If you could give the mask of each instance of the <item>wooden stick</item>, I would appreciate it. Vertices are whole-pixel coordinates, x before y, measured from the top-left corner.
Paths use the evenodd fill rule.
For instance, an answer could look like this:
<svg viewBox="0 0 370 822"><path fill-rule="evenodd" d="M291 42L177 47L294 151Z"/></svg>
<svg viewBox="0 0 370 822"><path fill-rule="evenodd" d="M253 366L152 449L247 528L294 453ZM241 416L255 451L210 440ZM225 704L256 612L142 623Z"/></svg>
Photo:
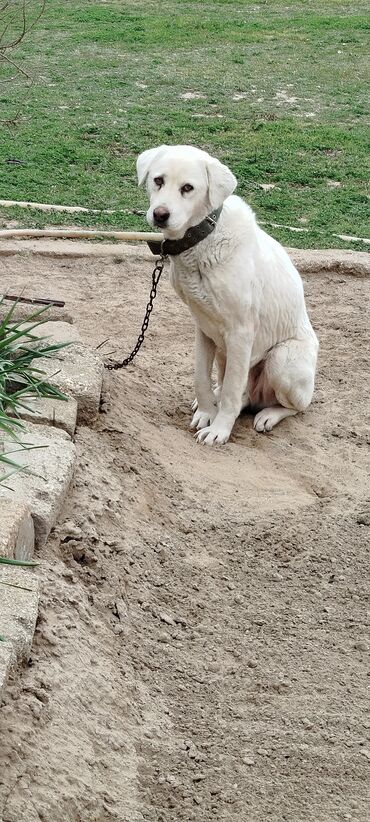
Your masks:
<svg viewBox="0 0 370 822"><path fill-rule="evenodd" d="M2 229L0 232L0 239L15 237L22 237L39 238L44 237L56 239L64 238L68 239L97 238L102 237L109 238L114 238L118 240L130 242L151 241L157 241L161 242L164 238L161 233L153 232L117 231L96 230L48 229Z"/></svg>

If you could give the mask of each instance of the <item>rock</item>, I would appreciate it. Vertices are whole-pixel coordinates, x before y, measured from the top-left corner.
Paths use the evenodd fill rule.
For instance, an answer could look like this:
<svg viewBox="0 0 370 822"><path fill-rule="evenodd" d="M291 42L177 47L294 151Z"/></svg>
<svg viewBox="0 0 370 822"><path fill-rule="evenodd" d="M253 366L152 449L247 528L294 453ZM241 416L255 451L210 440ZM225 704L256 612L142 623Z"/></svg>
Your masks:
<svg viewBox="0 0 370 822"><path fill-rule="evenodd" d="M47 338L44 343L45 345L54 343L63 344L77 343L81 342L80 334L75 326L63 321L50 321L48 320L33 330L32 333L39 338Z"/></svg>
<svg viewBox="0 0 370 822"><path fill-rule="evenodd" d="M103 376L103 362L98 353L81 343L75 343L55 353L52 358L39 358L38 367L45 373L48 380L65 394L74 397L78 404L77 419L78 424L88 424L94 421L98 414L99 410Z"/></svg>
<svg viewBox="0 0 370 822"><path fill-rule="evenodd" d="M21 503L29 506L33 518L37 545L44 545L55 523L72 479L76 457L75 448L68 435L62 430L26 423L26 430L19 437L21 443L33 446L31 450L21 450L12 457L28 469L16 472L7 482L7 488L0 484L0 499L12 500L16 498ZM14 442L6 443L7 450L14 450Z"/></svg>
<svg viewBox="0 0 370 822"><path fill-rule="evenodd" d="M347 250L316 250L314 249L306 250L291 248L286 249L294 264L298 269L301 275L325 273L326 272L341 275L348 275L362 278L370 276L370 256L367 252Z"/></svg>
<svg viewBox="0 0 370 822"><path fill-rule="evenodd" d="M20 414L21 419L43 425L59 428L65 431L72 437L75 433L77 418L77 401L72 397L68 397L66 401L50 398L30 398L26 400L26 405L28 406L28 410L23 409Z"/></svg>

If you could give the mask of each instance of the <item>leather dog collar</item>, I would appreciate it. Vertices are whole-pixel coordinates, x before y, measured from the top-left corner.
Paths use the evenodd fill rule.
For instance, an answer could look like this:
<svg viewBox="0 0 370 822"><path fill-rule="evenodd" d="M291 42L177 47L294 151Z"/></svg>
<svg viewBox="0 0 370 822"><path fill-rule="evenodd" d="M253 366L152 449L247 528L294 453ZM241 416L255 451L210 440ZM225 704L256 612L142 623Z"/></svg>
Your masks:
<svg viewBox="0 0 370 822"><path fill-rule="evenodd" d="M148 241L148 246L154 255L175 256L180 254L196 245L214 231L218 220L222 210L222 204L220 207L209 214L197 225L189 228L183 238L176 240Z"/></svg>

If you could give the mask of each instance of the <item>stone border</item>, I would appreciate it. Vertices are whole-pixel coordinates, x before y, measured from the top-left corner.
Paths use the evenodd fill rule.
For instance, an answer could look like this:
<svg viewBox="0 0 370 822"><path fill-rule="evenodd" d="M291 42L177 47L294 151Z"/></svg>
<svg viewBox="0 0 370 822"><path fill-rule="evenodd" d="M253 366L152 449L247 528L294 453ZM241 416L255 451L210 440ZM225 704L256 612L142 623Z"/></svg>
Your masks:
<svg viewBox="0 0 370 822"><path fill-rule="evenodd" d="M100 242L85 242L77 240L48 240L37 239L33 240L1 240L0 245L0 256L11 256L17 254L24 254L28 256L38 255L54 258L108 257L117 258L133 257L137 260L153 261L153 257L145 242L139 244L116 242L118 243ZM365 251L358 251L335 249L318 250L314 249L307 250L288 247L286 249L302 276L326 272L335 274L360 277L370 277L370 253Z"/></svg>
<svg viewBox="0 0 370 822"><path fill-rule="evenodd" d="M25 429L19 439L25 443L31 443L36 449L21 452L14 457L30 471L17 472L7 480L6 487L0 484L0 556L23 561L32 559L35 547L43 547L57 518L72 481L76 460L76 450L72 439L78 421L90 425L98 415L103 377L103 363L99 355L81 342L78 332L69 322L48 322L38 329L39 336L47 336L57 342L69 342L68 348L61 349L53 359L39 359L38 364L47 374L50 382L58 386L68 397L66 402L50 399L32 400L32 409L23 414ZM12 668L29 658L38 611L39 581L35 570L0 563L0 634L3 638L0 642L0 697ZM25 314L24 306L17 305L14 318L24 319ZM2 447L14 451L14 441L5 442Z"/></svg>

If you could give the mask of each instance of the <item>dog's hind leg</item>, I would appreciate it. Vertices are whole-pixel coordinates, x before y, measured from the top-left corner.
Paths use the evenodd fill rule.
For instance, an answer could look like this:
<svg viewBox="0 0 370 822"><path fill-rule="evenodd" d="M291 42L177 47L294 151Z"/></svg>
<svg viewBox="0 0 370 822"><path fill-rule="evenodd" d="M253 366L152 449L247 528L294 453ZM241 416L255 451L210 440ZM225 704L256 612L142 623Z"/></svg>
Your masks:
<svg viewBox="0 0 370 822"><path fill-rule="evenodd" d="M289 409L279 405L265 408L258 412L254 418L253 428L260 433L268 432L286 417L297 415L298 411L294 409Z"/></svg>
<svg viewBox="0 0 370 822"><path fill-rule="evenodd" d="M312 399L318 348L318 343L314 333L308 337L301 339L292 339L277 345L268 353L265 363L265 372L266 382L270 390L274 392L276 399L276 405L263 408L254 418L254 428L260 432L269 431L282 420L288 416L292 416L307 409Z"/></svg>

